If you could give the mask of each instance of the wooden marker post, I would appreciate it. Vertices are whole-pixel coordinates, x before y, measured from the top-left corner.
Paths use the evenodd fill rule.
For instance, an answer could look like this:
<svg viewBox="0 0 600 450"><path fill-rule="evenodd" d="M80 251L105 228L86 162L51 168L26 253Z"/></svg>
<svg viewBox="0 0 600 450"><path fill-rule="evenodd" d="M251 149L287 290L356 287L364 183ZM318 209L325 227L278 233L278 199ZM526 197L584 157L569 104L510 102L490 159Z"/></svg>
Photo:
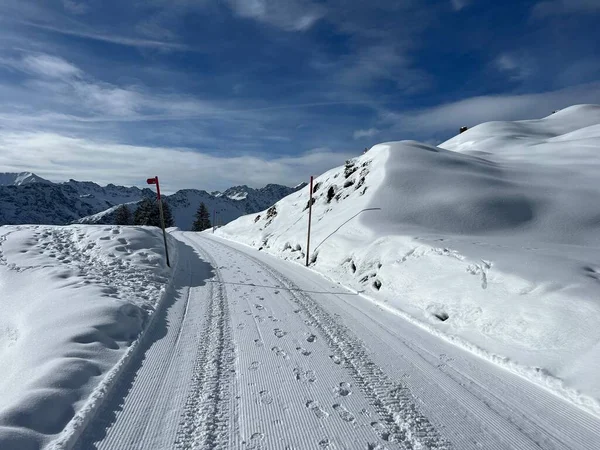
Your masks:
<svg viewBox="0 0 600 450"><path fill-rule="evenodd" d="M161 227L162 227L165 250L166 260L167 266L170 267L170 263L169 258L167 242L166 236L165 225L163 210L159 184L158 175L153 178L147 178L147 184L155 184L157 189L157 201L158 203L161 222Z"/></svg>
<svg viewBox="0 0 600 450"><path fill-rule="evenodd" d="M312 212L313 194L313 176L311 176L310 181L309 204L309 210L308 229L307 238L306 261L306 266L308 267L309 265L310 251L310 245L311 223Z"/></svg>

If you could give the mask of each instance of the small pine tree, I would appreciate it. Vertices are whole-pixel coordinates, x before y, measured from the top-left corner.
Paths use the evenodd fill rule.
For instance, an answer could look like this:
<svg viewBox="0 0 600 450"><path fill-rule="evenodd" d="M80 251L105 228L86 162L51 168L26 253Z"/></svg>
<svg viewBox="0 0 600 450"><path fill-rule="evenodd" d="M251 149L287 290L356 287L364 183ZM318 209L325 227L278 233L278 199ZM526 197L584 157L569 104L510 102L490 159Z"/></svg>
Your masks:
<svg viewBox="0 0 600 450"><path fill-rule="evenodd" d="M209 212L205 204L201 202L195 216L195 220L192 226L192 231L203 231L207 229L211 228L211 225Z"/></svg>
<svg viewBox="0 0 600 450"><path fill-rule="evenodd" d="M114 220L115 225L130 225L132 220L131 213L127 205L120 205L116 210Z"/></svg>

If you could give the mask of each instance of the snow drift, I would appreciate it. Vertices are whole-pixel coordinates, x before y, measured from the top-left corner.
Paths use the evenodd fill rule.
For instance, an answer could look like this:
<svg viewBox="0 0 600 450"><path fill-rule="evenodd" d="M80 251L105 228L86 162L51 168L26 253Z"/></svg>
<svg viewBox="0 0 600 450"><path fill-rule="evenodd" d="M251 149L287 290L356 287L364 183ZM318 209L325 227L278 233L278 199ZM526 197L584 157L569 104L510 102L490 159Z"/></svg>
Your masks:
<svg viewBox="0 0 600 450"><path fill-rule="evenodd" d="M165 265L162 235L158 229L139 227L72 226L66 227L40 226L5 226L0 228L0 344L0 449L39 449L61 433L105 376L120 360L140 334L165 291L171 272Z"/></svg>
<svg viewBox="0 0 600 450"><path fill-rule="evenodd" d="M313 269L358 290L390 312L404 316L426 328L503 365L600 414L600 384L597 379L600 357L600 330L597 325L600 307L600 105L582 105L568 108L543 119L514 122L492 122L477 126L436 147L412 141L393 142L377 145L367 153L315 179L310 262ZM217 231L220 236L253 246L288 259L304 262L309 195L306 189L283 199L273 207L256 215L242 217Z"/></svg>

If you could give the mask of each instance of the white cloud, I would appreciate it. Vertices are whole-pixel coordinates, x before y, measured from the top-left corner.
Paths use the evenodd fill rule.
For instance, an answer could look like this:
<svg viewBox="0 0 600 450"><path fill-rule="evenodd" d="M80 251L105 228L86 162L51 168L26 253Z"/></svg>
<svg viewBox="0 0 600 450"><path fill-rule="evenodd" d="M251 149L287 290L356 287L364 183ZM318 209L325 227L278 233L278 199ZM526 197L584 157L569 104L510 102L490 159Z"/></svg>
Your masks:
<svg viewBox="0 0 600 450"><path fill-rule="evenodd" d="M358 139L366 137L372 137L376 135L377 134L381 131L375 128L370 128L368 129L363 129L357 130L353 133L353 137L355 140Z"/></svg>
<svg viewBox="0 0 600 450"><path fill-rule="evenodd" d="M69 27L61 28L54 26L31 21L22 20L21 24L47 31L65 35L89 39L132 47L143 48L149 48L166 51L192 51L192 49L186 45L180 43L131 37L123 36L113 33L99 33L92 30L80 29L76 29Z"/></svg>
<svg viewBox="0 0 600 450"><path fill-rule="evenodd" d="M596 0L549 0L545 1L539 2L533 7L532 13L534 17L542 18L549 16L566 14L587 13L600 12L600 1Z"/></svg>
<svg viewBox="0 0 600 450"><path fill-rule="evenodd" d="M530 77L533 71L530 59L525 57L509 53L503 53L496 58L493 62L494 67L498 70L508 75L510 79L515 81L524 80Z"/></svg>
<svg viewBox="0 0 600 450"><path fill-rule="evenodd" d="M470 2L470 0L451 0L451 4L453 8L455 11L459 11L467 6Z"/></svg>
<svg viewBox="0 0 600 450"><path fill-rule="evenodd" d="M33 132L0 132L0 172L22 171L26 169L51 180L58 181L70 179L89 180L104 184L108 183L143 186L147 177L156 174L160 176L166 192L187 188L196 188L210 190L227 188L232 185L247 184L251 186L260 187L270 183L293 185L306 180L311 174L319 174L331 168L342 164L351 155L332 152L327 149L315 149L300 155L287 157L251 156L220 157L187 149L158 147L136 146L71 137L55 133Z"/></svg>
<svg viewBox="0 0 600 450"><path fill-rule="evenodd" d="M383 122L397 130L423 133L457 130L462 126L473 126L484 122L496 120L518 120L544 117L548 115L554 110L577 104L592 103L600 103L600 82L560 90L534 94L512 95L495 95L474 97L408 113L387 113L383 115Z"/></svg>
<svg viewBox="0 0 600 450"><path fill-rule="evenodd" d="M80 69L74 65L59 57L43 54L36 55L28 55L23 58L22 63L23 68L28 71L35 74L53 78L58 78L62 79L75 77L81 75Z"/></svg>
<svg viewBox="0 0 600 450"><path fill-rule="evenodd" d="M317 21L324 16L325 11L321 6L314 4L308 0L227 0L232 10L241 17L254 19L261 22L269 24L288 31L300 31L308 29Z"/></svg>

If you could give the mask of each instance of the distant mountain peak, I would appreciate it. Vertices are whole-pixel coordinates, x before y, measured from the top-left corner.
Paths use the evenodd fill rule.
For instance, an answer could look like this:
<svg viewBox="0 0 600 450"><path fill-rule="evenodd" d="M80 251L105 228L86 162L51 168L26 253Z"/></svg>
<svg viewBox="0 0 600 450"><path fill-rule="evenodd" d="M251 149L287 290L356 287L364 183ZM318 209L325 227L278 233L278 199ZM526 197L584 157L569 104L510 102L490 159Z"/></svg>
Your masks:
<svg viewBox="0 0 600 450"><path fill-rule="evenodd" d="M47 184L51 182L38 176L31 172L22 172L18 173L0 173L0 186L2 185L6 186L8 185L21 186L26 184L35 183L45 183Z"/></svg>

